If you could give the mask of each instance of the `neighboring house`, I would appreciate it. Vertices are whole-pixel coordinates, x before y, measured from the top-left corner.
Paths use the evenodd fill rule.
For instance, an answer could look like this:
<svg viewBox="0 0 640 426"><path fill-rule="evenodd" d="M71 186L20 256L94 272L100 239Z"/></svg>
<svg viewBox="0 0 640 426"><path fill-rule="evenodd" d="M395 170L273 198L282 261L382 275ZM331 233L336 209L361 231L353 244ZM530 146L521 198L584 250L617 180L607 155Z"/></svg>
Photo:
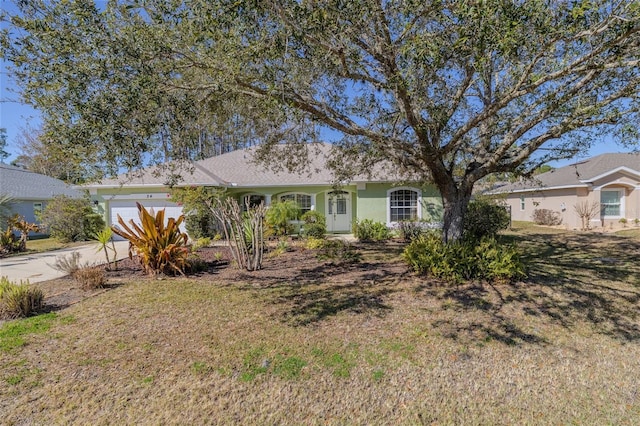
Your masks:
<svg viewBox="0 0 640 426"><path fill-rule="evenodd" d="M614 154L604 154L535 176L532 180L507 185L493 190L491 194L504 194L512 213L512 220L523 221L531 221L535 209L549 209L559 213L565 226L570 229L580 229L581 221L575 210L575 206L582 202L599 203L600 211L589 225L593 228L599 227L614 228L623 226L620 219L625 219L630 224L640 217L640 155L635 153L618 153Z"/></svg>
<svg viewBox="0 0 640 426"><path fill-rule="evenodd" d="M316 210L326 216L328 232L335 233L351 232L354 221L366 219L383 222L390 226L400 221L414 219L434 224L441 222L442 204L440 194L433 185L423 185L407 183L397 184L400 178L392 173L377 172L375 178L359 177L336 186L332 175L325 165L330 149L330 144L320 144L320 154L309 160L306 173L299 174L284 172L275 173L252 163L252 150L239 150L193 163L191 172L182 172L182 178L177 187L203 186L224 188L242 203L256 204L262 201L267 205L277 201L295 200L302 212ZM138 218L136 201L148 208L166 208L166 215L176 217L182 213L182 207L170 201L170 188L165 184L171 174L155 167L135 177L122 176L116 179L103 181L99 184L86 185L108 224L116 224L118 214L126 221Z"/></svg>
<svg viewBox="0 0 640 426"><path fill-rule="evenodd" d="M64 195L74 198L78 198L82 196L81 192L73 188L62 181L51 177L13 166L4 164L0 164L0 195L8 195L12 200L10 207L10 214L18 214L24 217L26 221L39 224L38 215L46 206L47 202L57 195Z"/></svg>

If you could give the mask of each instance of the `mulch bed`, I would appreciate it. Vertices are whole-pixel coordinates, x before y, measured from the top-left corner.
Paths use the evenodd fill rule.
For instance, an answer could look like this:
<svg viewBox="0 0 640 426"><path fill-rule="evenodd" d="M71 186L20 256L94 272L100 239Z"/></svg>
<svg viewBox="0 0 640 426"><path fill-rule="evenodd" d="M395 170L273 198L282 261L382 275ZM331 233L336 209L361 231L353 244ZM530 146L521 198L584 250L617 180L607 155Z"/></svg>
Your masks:
<svg viewBox="0 0 640 426"><path fill-rule="evenodd" d="M241 283L256 286L268 286L286 282L314 282L325 279L338 279L343 282L365 280L383 279L392 275L399 276L407 273L407 266L399 261L369 263L365 262L353 263L344 263L319 259L316 251L293 246L286 252L276 256L266 252L262 270L249 272L232 267L232 257L228 247L216 246L198 249L197 255L206 265L207 269L187 275L191 279L219 282L223 284ZM150 276L146 274L138 258L118 260L117 269L104 265L99 266L105 270L106 285L103 289L83 290L77 282L69 276L36 284L45 292L45 306L47 311L56 311L132 281L151 280L174 278L162 275ZM365 251L372 248L364 244L356 246L359 251ZM377 245L376 250L385 249ZM395 245L392 241L389 245Z"/></svg>

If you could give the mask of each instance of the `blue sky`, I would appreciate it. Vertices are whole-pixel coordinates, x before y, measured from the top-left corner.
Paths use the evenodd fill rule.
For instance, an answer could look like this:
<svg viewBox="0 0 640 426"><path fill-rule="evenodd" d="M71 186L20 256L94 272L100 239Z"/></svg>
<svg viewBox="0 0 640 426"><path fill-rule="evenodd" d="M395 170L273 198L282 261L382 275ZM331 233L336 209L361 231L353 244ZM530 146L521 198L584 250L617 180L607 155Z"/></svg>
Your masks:
<svg viewBox="0 0 640 426"><path fill-rule="evenodd" d="M37 127L40 122L40 116L38 112L30 106L21 102L19 94L14 92L16 88L9 77L7 73L5 64L3 62L0 74L0 128L7 128L8 143L7 150L11 155L5 162L10 162L19 154L19 150L16 144L21 128L25 128L28 124L33 127ZM608 139L592 147L587 154L580 154L581 159L607 152L627 152L630 150L616 144L614 140ZM570 164L572 160L565 160L560 162L552 163L553 167L560 167L567 164Z"/></svg>
<svg viewBox="0 0 640 426"><path fill-rule="evenodd" d="M6 64L3 60L0 64L0 128L6 128L8 139L7 151L12 155L5 162L10 162L19 154L19 150L17 146L17 138L21 130L29 125L32 127L38 127L40 120L40 116L38 112L28 105L22 103L16 89L7 72ZM616 144L611 137L592 147L587 153L579 153L580 158L586 158L606 152L628 152L629 149ZM551 163L552 166L559 167L571 163L573 160L566 160L559 162ZM10 2L0 0L1 7L7 7L13 9L15 6ZM103 1L97 0L98 5Z"/></svg>

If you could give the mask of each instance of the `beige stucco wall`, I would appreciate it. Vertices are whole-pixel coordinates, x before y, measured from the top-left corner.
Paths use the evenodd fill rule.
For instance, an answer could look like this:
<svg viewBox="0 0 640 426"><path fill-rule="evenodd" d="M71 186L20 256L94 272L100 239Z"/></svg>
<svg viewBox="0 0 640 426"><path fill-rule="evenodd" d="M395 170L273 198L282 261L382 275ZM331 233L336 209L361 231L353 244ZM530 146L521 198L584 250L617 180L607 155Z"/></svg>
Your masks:
<svg viewBox="0 0 640 426"><path fill-rule="evenodd" d="M579 219L576 214L573 206L586 197L582 194L579 198L577 188L562 189L554 190L517 193L508 194L505 201L511 206L512 220L517 221L527 221L531 223L534 210L539 209L548 209L559 213L562 219L562 225L570 229L579 227ZM524 197L524 209L521 208L521 197Z"/></svg>
<svg viewBox="0 0 640 426"><path fill-rule="evenodd" d="M601 191L618 190L622 192L621 216L609 218L598 214L590 223L591 228L617 229L624 227L636 227L635 219L640 220L640 183L626 176L613 176L613 178L595 182L599 184L591 187L571 188L552 190L515 193L505 195L505 202L511 207L513 221L533 221L532 217L534 209L548 209L558 212L562 218L562 225L568 229L581 229L581 221L575 211L575 207L578 203L585 202L600 203ZM524 197L524 209L521 208L521 197ZM623 217L627 220L626 224L619 222Z"/></svg>

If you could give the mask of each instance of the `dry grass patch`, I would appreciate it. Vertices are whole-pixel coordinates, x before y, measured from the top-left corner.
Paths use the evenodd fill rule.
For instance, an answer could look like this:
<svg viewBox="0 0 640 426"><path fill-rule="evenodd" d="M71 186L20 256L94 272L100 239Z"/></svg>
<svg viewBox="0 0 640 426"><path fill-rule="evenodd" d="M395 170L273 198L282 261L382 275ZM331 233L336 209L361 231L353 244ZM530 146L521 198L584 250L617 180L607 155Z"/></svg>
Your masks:
<svg viewBox="0 0 640 426"><path fill-rule="evenodd" d="M311 252L285 254L276 259L298 256L297 262L268 267L256 274L206 275L199 279L143 280L132 282L69 307L50 320L48 332L23 334L25 344L1 353L0 410L6 423L111 424L115 423L274 424L406 424L457 423L486 424L633 424L640 415L640 352L638 240L608 236L603 239L571 233L540 234L533 228L509 237L525 241L531 265L529 282L497 286L470 284L451 288L411 274L397 259L400 246L361 245L362 262L350 266L317 262Z"/></svg>

